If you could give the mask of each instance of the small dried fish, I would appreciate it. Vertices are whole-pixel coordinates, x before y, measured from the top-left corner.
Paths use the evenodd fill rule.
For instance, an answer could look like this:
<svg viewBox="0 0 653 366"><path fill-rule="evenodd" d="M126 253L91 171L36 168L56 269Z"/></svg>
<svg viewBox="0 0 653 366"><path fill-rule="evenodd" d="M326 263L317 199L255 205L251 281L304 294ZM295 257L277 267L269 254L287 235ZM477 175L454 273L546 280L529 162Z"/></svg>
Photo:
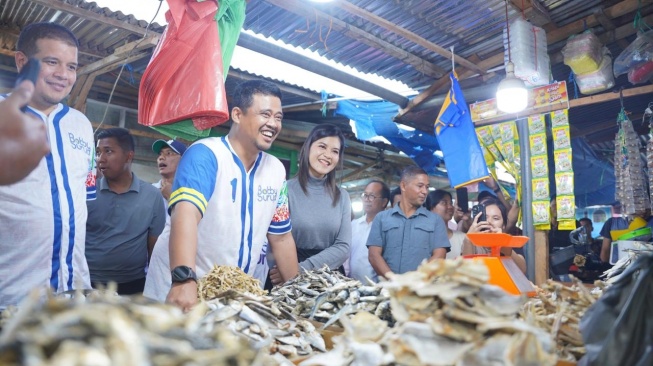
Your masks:
<svg viewBox="0 0 653 366"><path fill-rule="evenodd" d="M162 366L188 364L199 365L260 365L270 362L270 355L248 346L246 342L234 337L225 327L216 327L210 336L197 331L192 332L187 329L197 329L192 323L196 314L184 314L177 307L151 302L137 297L129 298L110 295L98 294L83 299L75 298L50 297L43 299L38 296L29 298L19 305L19 311L7 320L7 325L0 336L0 364L4 366L23 365L87 365L110 366L117 365L134 366L147 365ZM197 312L206 308L199 307Z"/></svg>
<svg viewBox="0 0 653 366"><path fill-rule="evenodd" d="M239 267L233 266L224 266L216 265L207 274L198 280L198 298L205 301L218 297L222 293L228 290L232 289L242 293L250 293L256 295L265 295L266 293L261 287L260 282L242 271Z"/></svg>
<svg viewBox="0 0 653 366"><path fill-rule="evenodd" d="M360 282L349 278L336 271L332 271L329 267L325 267L308 271L304 270L299 276L272 290L271 295L280 308L291 309L294 315L332 324L337 323L341 317L347 314L365 311L375 314L392 325L395 322L389 309L389 293L377 284L362 286ZM379 305L384 303L378 312Z"/></svg>
<svg viewBox="0 0 653 366"><path fill-rule="evenodd" d="M606 286L599 281L596 285L598 290L591 291L579 280L572 277L572 284L569 286L549 280L538 289L537 297L531 299L523 305L520 314L525 321L550 333L556 343L556 353L560 359L575 362L585 354L582 337L579 330L580 320L586 311L602 294L601 288Z"/></svg>

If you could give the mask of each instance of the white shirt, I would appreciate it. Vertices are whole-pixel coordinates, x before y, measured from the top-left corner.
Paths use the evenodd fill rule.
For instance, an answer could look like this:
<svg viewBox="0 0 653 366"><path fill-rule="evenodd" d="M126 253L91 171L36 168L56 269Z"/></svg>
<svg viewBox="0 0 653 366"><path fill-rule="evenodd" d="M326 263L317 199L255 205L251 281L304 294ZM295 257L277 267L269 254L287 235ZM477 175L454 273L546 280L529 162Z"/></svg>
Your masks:
<svg viewBox="0 0 653 366"><path fill-rule="evenodd" d="M246 274L253 275L267 234L283 234L291 231L284 166L278 159L261 151L251 169L247 171L229 143L228 137L203 139L193 144L183 155L176 174L169 202L171 209L177 203L183 201L193 203L203 216L198 225L198 236L196 260L196 272L199 277L203 276L216 265L239 266ZM169 261L169 243L170 225L167 225L155 244L146 280L144 295L163 302L171 287L171 277Z"/></svg>
<svg viewBox="0 0 653 366"><path fill-rule="evenodd" d="M366 219L366 215L352 221L352 237L350 251L350 257L347 262L349 269L347 272L350 277L358 280L367 285L366 277L376 282L378 278L376 273L369 262L368 255L368 249L366 245L369 234L372 226L372 222L368 223Z"/></svg>
<svg viewBox="0 0 653 366"><path fill-rule="evenodd" d="M94 138L90 122L82 113L60 103L48 116L29 108L30 112L42 119L46 125L51 151L26 178L15 184L0 187L0 275L0 309L17 304L33 289L50 287L57 292L90 288L90 280L85 254L85 245L87 210L86 199L95 199Z"/></svg>
<svg viewBox="0 0 653 366"><path fill-rule="evenodd" d="M164 196L164 200L163 200L166 213L166 226L169 226L170 224L170 216L168 212L168 201L167 201ZM161 185L162 179L157 182L152 183L152 187L153 186L158 189L161 189Z"/></svg>

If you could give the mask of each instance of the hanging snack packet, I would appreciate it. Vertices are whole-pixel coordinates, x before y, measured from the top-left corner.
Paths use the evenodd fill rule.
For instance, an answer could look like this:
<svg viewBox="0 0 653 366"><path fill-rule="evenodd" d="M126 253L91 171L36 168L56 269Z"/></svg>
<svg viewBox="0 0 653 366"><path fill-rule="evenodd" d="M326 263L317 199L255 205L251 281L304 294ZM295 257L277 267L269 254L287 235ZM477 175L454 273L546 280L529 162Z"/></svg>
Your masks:
<svg viewBox="0 0 653 366"><path fill-rule="evenodd" d="M556 191L557 195L574 195L574 176L573 172L565 172L563 173L555 173Z"/></svg>
<svg viewBox="0 0 653 366"><path fill-rule="evenodd" d="M562 172L572 172L572 149L564 149L562 150L554 151L555 170L557 173Z"/></svg>
<svg viewBox="0 0 653 366"><path fill-rule="evenodd" d="M561 126L567 126L569 125L568 120L568 111L569 110L565 109L563 110L555 111L551 112L550 117L551 115L551 123L553 128Z"/></svg>
<svg viewBox="0 0 653 366"><path fill-rule="evenodd" d="M550 205L548 201L533 201L533 221L534 225L550 225Z"/></svg>
<svg viewBox="0 0 653 366"><path fill-rule="evenodd" d="M568 125L559 127L552 128L554 150L559 150L569 148L571 147L570 140L569 129Z"/></svg>
<svg viewBox="0 0 653 366"><path fill-rule="evenodd" d="M568 196L570 195L564 196L559 195L556 197L557 211L557 218L559 221L568 220L575 220L575 207L574 196ZM575 229L575 223L574 226Z"/></svg>
<svg viewBox="0 0 653 366"><path fill-rule="evenodd" d="M542 200L546 200L548 202L550 196L549 189L549 183L548 178L541 178L532 180L533 196L534 201Z"/></svg>
<svg viewBox="0 0 653 366"><path fill-rule="evenodd" d="M547 141L545 133L537 133L539 134L534 134L529 137L530 141L530 150L532 156L541 155L545 155L547 152Z"/></svg>
<svg viewBox="0 0 653 366"><path fill-rule="evenodd" d="M533 178L548 178L548 160L546 154L541 156L537 156L531 157L531 167Z"/></svg>
<svg viewBox="0 0 653 366"><path fill-rule="evenodd" d="M541 114L540 115L536 115L528 117L528 122L529 132L531 135L541 133L546 133L545 115Z"/></svg>

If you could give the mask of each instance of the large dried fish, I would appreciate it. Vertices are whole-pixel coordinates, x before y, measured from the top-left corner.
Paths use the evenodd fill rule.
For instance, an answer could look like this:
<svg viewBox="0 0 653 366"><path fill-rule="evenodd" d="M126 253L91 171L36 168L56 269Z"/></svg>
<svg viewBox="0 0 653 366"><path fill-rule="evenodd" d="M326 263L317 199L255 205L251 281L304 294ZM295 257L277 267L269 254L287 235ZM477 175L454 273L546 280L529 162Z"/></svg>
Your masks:
<svg viewBox="0 0 653 366"><path fill-rule="evenodd" d="M395 364L402 365L553 365L556 361L551 336L544 331L516 318L524 299L509 294L498 288L487 284L489 274L485 265L471 260L440 260L422 264L417 271L392 276L390 280L380 285L390 291L390 308L398 324L381 335L373 331L378 327L371 319L362 318L366 313L358 313L351 318L341 318L346 333L334 339L334 349L317 357L312 357L300 364L305 365L366 365L373 358L375 365ZM371 349L376 349L374 357L367 352Z"/></svg>

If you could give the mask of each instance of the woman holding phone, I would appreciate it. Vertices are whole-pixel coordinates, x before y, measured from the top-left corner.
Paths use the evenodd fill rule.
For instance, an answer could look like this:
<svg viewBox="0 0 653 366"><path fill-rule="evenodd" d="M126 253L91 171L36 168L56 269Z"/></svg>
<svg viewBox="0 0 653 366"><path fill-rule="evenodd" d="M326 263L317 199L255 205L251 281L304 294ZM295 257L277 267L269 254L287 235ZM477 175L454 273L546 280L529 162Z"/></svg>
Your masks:
<svg viewBox="0 0 653 366"><path fill-rule="evenodd" d="M483 203L485 214L485 220L479 221L484 212L479 213L474 217L468 233L478 233L482 232L501 233L505 231L507 219L507 214L505 206L501 202L496 199L488 199ZM508 247L501 248L501 256L510 256L525 275L526 272L526 263L523 255ZM466 237L462 247L462 255L488 254L490 252L489 248L476 246L471 243Z"/></svg>

